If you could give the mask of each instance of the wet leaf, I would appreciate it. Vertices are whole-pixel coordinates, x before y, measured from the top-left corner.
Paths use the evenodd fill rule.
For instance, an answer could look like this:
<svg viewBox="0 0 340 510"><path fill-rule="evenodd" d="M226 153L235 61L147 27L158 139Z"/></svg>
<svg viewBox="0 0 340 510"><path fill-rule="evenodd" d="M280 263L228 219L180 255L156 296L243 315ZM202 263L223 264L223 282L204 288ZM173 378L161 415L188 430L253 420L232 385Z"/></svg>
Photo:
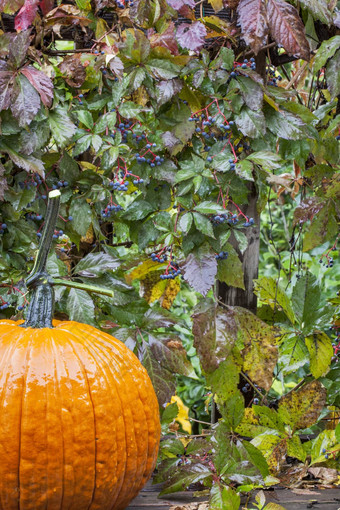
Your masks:
<svg viewBox="0 0 340 510"><path fill-rule="evenodd" d="M27 66L22 69L20 73L24 74L31 84L39 94L42 102L46 107L50 107L52 103L53 97L53 84L50 78L46 76L43 72L36 69L32 66Z"/></svg>
<svg viewBox="0 0 340 510"><path fill-rule="evenodd" d="M94 325L94 305L93 301L91 297L86 291L78 289L72 288L69 293L67 300L66 307L70 319L78 322L90 324Z"/></svg>
<svg viewBox="0 0 340 510"><path fill-rule="evenodd" d="M211 300L206 300L196 307L192 316L193 320L193 326L194 344L200 359L203 369L206 373L210 373L217 369L221 362L225 361L230 354L237 338L237 324L235 320L234 312L231 307L227 308L216 306Z"/></svg>
<svg viewBox="0 0 340 510"><path fill-rule="evenodd" d="M15 28L18 32L26 30L33 22L37 13L38 8L39 0L25 0L24 4L19 11L15 18Z"/></svg>
<svg viewBox="0 0 340 510"><path fill-rule="evenodd" d="M313 330L316 319L319 315L321 296L321 289L315 276L310 273L307 273L299 279L293 289L292 298L292 304L295 315L305 334L307 334Z"/></svg>
<svg viewBox="0 0 340 510"><path fill-rule="evenodd" d="M262 0L240 0L237 9L237 11L242 32L242 36L246 43L250 45L256 55L267 42L267 37L269 32L268 25L265 2Z"/></svg>
<svg viewBox="0 0 340 510"><path fill-rule="evenodd" d="M10 15L14 14L21 8L24 3L25 0L0 0L0 11Z"/></svg>
<svg viewBox="0 0 340 510"><path fill-rule="evenodd" d="M213 253L207 245L203 245L197 250L189 254L185 261L181 265L182 272L185 280L192 286L195 291L201 293L204 297L215 282L215 278L217 273L217 262Z"/></svg>
<svg viewBox="0 0 340 510"><path fill-rule="evenodd" d="M158 105L162 105L168 101L182 89L182 82L177 79L168 80L159 82L156 90L157 94L157 99Z"/></svg>
<svg viewBox="0 0 340 510"><path fill-rule="evenodd" d="M74 273L79 275L88 277L99 276L107 271L113 271L117 269L121 264L119 260L114 258L110 255L106 253L100 252L102 253L90 253L85 256L74 268Z"/></svg>
<svg viewBox="0 0 340 510"><path fill-rule="evenodd" d="M292 391L288 394L280 399L278 411L280 418L293 429L293 431L309 427L315 423L323 409L326 402L326 390L320 382L315 380L303 386L296 391Z"/></svg>
<svg viewBox="0 0 340 510"><path fill-rule="evenodd" d="M295 208L294 213L294 225L298 224L302 224L309 220L312 220L315 215L320 212L325 205L325 201L321 200L320 197L315 196L313 197L309 197L301 201L299 205Z"/></svg>
<svg viewBox="0 0 340 510"><path fill-rule="evenodd" d="M76 131L76 127L71 120L66 110L58 106L56 109L50 112L49 117L49 122L53 137L58 146L62 148L68 143Z"/></svg>
<svg viewBox="0 0 340 510"><path fill-rule="evenodd" d="M259 134L264 135L266 131L266 125L265 118L262 111L254 111L247 107L244 107L236 118L236 123L239 130L246 136L253 138L259 137Z"/></svg>
<svg viewBox="0 0 340 510"><path fill-rule="evenodd" d="M38 93L26 77L21 74L15 78L11 99L11 111L21 127L30 124L36 115L40 107L40 98Z"/></svg>
<svg viewBox="0 0 340 510"><path fill-rule="evenodd" d="M297 458L299 460L303 462L305 462L306 458L306 453L303 447L299 436L298 435L294 435L287 440L287 455L291 457Z"/></svg>
<svg viewBox="0 0 340 510"><path fill-rule="evenodd" d="M206 28L201 22L197 21L196 23L190 24L183 23L177 28L176 37L177 41L182 47L190 50L197 51L201 49L204 45L207 32Z"/></svg>
<svg viewBox="0 0 340 510"><path fill-rule="evenodd" d="M330 59L336 52L339 48L340 44L340 35L338 35L326 40L322 42L314 58L314 64L313 68L314 72L318 71L323 67L324 67L328 59Z"/></svg>
<svg viewBox="0 0 340 510"><path fill-rule="evenodd" d="M5 167L0 163L0 200L3 201L4 199L4 195L8 188L7 180L5 176L4 175L5 171Z"/></svg>
<svg viewBox="0 0 340 510"><path fill-rule="evenodd" d="M210 510L238 510L240 506L240 495L235 492L232 488L221 484L222 483L215 483L212 487L210 492L209 507Z"/></svg>
<svg viewBox="0 0 340 510"><path fill-rule="evenodd" d="M310 49L309 44L306 38L304 25L295 7L288 3L282 0L268 0L267 9L268 22L271 34L277 43L284 47L285 50L290 54L306 60L310 60Z"/></svg>

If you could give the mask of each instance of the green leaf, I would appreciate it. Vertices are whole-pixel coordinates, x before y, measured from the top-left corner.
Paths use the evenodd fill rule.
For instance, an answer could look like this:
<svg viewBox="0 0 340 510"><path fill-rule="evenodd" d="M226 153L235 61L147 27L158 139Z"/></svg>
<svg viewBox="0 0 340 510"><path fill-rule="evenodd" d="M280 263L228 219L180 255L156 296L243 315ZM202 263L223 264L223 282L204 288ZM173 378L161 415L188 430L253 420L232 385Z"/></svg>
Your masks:
<svg viewBox="0 0 340 510"><path fill-rule="evenodd" d="M176 492L185 490L190 484L196 483L204 480L211 477L211 472L208 467L203 464L197 463L198 464L188 465L176 470L173 475L166 481L160 495L170 494Z"/></svg>
<svg viewBox="0 0 340 510"><path fill-rule="evenodd" d="M206 375L208 384L211 388L214 395L219 410L228 429L235 430L242 420L244 412L244 399L238 387L239 381L239 369L231 356L226 360L221 362L218 368L213 372Z"/></svg>
<svg viewBox="0 0 340 510"><path fill-rule="evenodd" d="M91 138L91 144L95 152L97 152L99 151L101 147L103 142L102 138L98 135L92 135Z"/></svg>
<svg viewBox="0 0 340 510"><path fill-rule="evenodd" d="M340 424L339 422L335 429L335 436L338 443L340 443Z"/></svg>
<svg viewBox="0 0 340 510"><path fill-rule="evenodd" d="M146 68L157 78L168 80L174 78L178 76L181 70L180 66L177 65L166 59L152 59L147 62Z"/></svg>
<svg viewBox="0 0 340 510"><path fill-rule="evenodd" d="M52 252L48 257L46 269L51 276L55 278L68 275L68 272L67 267L64 262L57 258L56 252Z"/></svg>
<svg viewBox="0 0 340 510"><path fill-rule="evenodd" d="M325 333L321 332L314 332L313 334L305 338L306 345L308 349L310 356L310 369L314 377L318 378L325 375L329 371L332 358L333 354L333 348L331 340Z"/></svg>
<svg viewBox="0 0 340 510"><path fill-rule="evenodd" d="M66 304L67 313L68 313L71 320L78 322L90 324L94 325L94 305L93 301L91 297L86 291L72 288L69 293Z"/></svg>
<svg viewBox="0 0 340 510"><path fill-rule="evenodd" d="M261 86L250 78L242 76L237 77L237 82L245 102L248 107L252 110L256 111L261 110L263 101L263 91Z"/></svg>
<svg viewBox="0 0 340 510"><path fill-rule="evenodd" d="M192 213L187 213L182 216L181 217L179 221L179 226L182 232L185 234L189 232L192 225L193 219Z"/></svg>
<svg viewBox="0 0 340 510"><path fill-rule="evenodd" d="M224 247L224 250L228 252L228 259L218 260L218 267L217 276L218 280L225 282L229 286L245 289L244 284L244 277L242 263L239 258L235 250L231 244L227 243Z"/></svg>
<svg viewBox="0 0 340 510"><path fill-rule="evenodd" d="M154 209L151 205L151 204L143 200L137 200L128 206L123 216L127 219L127 220L132 221L140 220L144 218L154 211Z"/></svg>
<svg viewBox="0 0 340 510"><path fill-rule="evenodd" d="M79 121L87 128L91 130L93 129L94 123L92 115L90 111L88 110L80 110L75 112L77 116Z"/></svg>
<svg viewBox="0 0 340 510"><path fill-rule="evenodd" d="M279 138L296 140L302 138L306 136L304 129L305 125L303 121L296 115L292 113L281 110L279 112L268 106L264 108L267 126L269 130Z"/></svg>
<svg viewBox="0 0 340 510"><path fill-rule="evenodd" d="M326 67L326 79L329 91L330 91L332 100L336 99L340 92L340 51L338 50L335 54L333 58L329 61Z"/></svg>
<svg viewBox="0 0 340 510"><path fill-rule="evenodd" d="M209 508L211 510L238 510L240 506L240 496L230 487L223 485L220 483L214 483L210 491Z"/></svg>
<svg viewBox="0 0 340 510"><path fill-rule="evenodd" d="M301 4L312 14L316 21L319 20L323 23L327 25L331 25L333 20L332 18L332 14L327 5L327 1L323 0L301 0ZM340 37L339 39L339 45L340 43Z"/></svg>
<svg viewBox="0 0 340 510"><path fill-rule="evenodd" d="M222 61L222 67L230 72L233 68L233 66L235 58L234 52L230 49L225 47L221 47L219 54L219 57Z"/></svg>
<svg viewBox="0 0 340 510"><path fill-rule="evenodd" d="M76 198L72 200L70 208L69 213L73 218L71 225L72 229L81 236L85 236L92 221L92 213L91 208L87 202L83 199L79 198Z"/></svg>
<svg viewBox="0 0 340 510"><path fill-rule="evenodd" d="M222 214L226 212L224 208L220 205L214 202L208 201L204 201L195 206L194 210L202 214Z"/></svg>
<svg viewBox="0 0 340 510"><path fill-rule="evenodd" d="M59 166L59 174L61 179L67 181L71 184L78 179L80 173L78 165L76 161L65 151L60 161Z"/></svg>
<svg viewBox="0 0 340 510"><path fill-rule="evenodd" d="M308 350L303 339L301 337L292 335L294 336L283 339L279 348L280 355L279 360L280 369L284 375L294 372L308 363L310 358L309 355Z"/></svg>
<svg viewBox="0 0 340 510"><path fill-rule="evenodd" d="M8 154L11 159L18 167L23 169L28 172L37 173L43 177L45 176L44 170L44 166L43 162L32 156L26 156L21 154L8 145L7 146L4 142L0 142L0 150Z"/></svg>
<svg viewBox="0 0 340 510"><path fill-rule="evenodd" d="M106 129L107 128L111 131L115 130L116 118L116 112L110 112L101 116L96 124L95 123L94 133L97 134L103 133Z"/></svg>
<svg viewBox="0 0 340 510"><path fill-rule="evenodd" d="M237 240L238 244L238 248L242 254L244 253L248 246L248 239L246 235L242 232L238 230L235 229L233 232L236 240Z"/></svg>
<svg viewBox="0 0 340 510"><path fill-rule="evenodd" d="M293 289L292 298L292 304L295 315L305 334L307 334L313 330L316 318L319 314L321 295L321 290L319 285L315 276L310 273L308 273L299 279Z"/></svg>
<svg viewBox="0 0 340 510"><path fill-rule="evenodd" d="M174 421L178 414L178 406L176 402L175 401L174 403L167 405L164 410L161 417L161 422L162 426L165 425L167 426Z"/></svg>
<svg viewBox="0 0 340 510"><path fill-rule="evenodd" d="M285 292L279 285L274 278L270 277L263 277L257 280L254 280L254 291L260 300L269 305L273 309L277 308L282 310L287 316L293 325L295 322L295 317L294 312L289 299Z"/></svg>
<svg viewBox="0 0 340 510"><path fill-rule="evenodd" d="M78 140L73 150L73 156L75 157L85 152L90 147L92 140L92 136L91 134L87 134L78 139Z"/></svg>
<svg viewBox="0 0 340 510"><path fill-rule="evenodd" d="M303 249L305 252L310 250L322 244L326 241L331 239L337 235L338 231L338 227L336 218L336 214L334 204L330 201L317 213L313 219L309 228L305 233L304 238Z"/></svg>
<svg viewBox="0 0 340 510"><path fill-rule="evenodd" d="M287 454L292 457L296 458L302 462L305 462L306 458L306 453L303 447L300 439L298 435L295 435L290 438L288 438L287 443Z"/></svg>
<svg viewBox="0 0 340 510"><path fill-rule="evenodd" d="M101 165L104 170L111 170L117 159L119 155L119 148L115 146L111 147L103 153L102 159L101 161Z"/></svg>
<svg viewBox="0 0 340 510"><path fill-rule="evenodd" d="M119 107L119 111L120 115L127 119L136 118L137 118L142 109L142 107L138 105L131 101L126 101Z"/></svg>
<svg viewBox="0 0 340 510"><path fill-rule="evenodd" d="M259 152L254 152L245 158L251 161L258 165L267 170L274 170L283 167L283 161L279 155L270 151L257 151Z"/></svg>
<svg viewBox="0 0 340 510"><path fill-rule="evenodd" d="M251 138L256 138L261 135L265 135L266 131L266 123L265 118L262 111L254 111L247 107L244 107L236 118L236 124L238 128L244 136L248 136Z"/></svg>
<svg viewBox="0 0 340 510"><path fill-rule="evenodd" d="M314 63L313 70L316 74L322 67L324 67L328 59L332 57L339 48L340 46L340 36L338 35L333 37L322 42L314 58Z"/></svg>
<svg viewBox="0 0 340 510"><path fill-rule="evenodd" d="M89 253L74 267L73 272L81 276L91 277L95 276L99 276L109 271L113 271L117 269L120 265L120 261L114 258L110 255L106 253L100 252L102 253Z"/></svg>
<svg viewBox="0 0 340 510"><path fill-rule="evenodd" d="M253 164L249 161L245 159L244 160L238 161L236 165L235 171L236 175L240 177L242 179L249 181L254 181L253 172Z"/></svg>
<svg viewBox="0 0 340 510"><path fill-rule="evenodd" d="M205 235L209 236L210 237L215 238L212 225L209 219L208 219L204 216L195 212L192 213L193 216L195 225L197 229Z"/></svg>
<svg viewBox="0 0 340 510"><path fill-rule="evenodd" d="M314 380L314 381L307 383L296 391L292 391L280 399L278 413L283 422L290 426L292 428L293 432L300 429L304 429L313 425L318 419L323 409L326 402L326 390L319 381Z"/></svg>
<svg viewBox="0 0 340 510"><path fill-rule="evenodd" d="M67 110L60 107L58 107L54 110L49 112L49 116L48 119L53 138L58 146L62 148L69 143L76 131L76 127L71 120L68 114Z"/></svg>

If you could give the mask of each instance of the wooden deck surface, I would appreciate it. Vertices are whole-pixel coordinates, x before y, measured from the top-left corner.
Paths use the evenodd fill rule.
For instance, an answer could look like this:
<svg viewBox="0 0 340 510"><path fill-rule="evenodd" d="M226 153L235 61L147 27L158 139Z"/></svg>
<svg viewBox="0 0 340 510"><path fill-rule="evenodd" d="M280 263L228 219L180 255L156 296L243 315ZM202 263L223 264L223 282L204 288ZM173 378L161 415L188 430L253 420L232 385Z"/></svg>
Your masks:
<svg viewBox="0 0 340 510"><path fill-rule="evenodd" d="M340 488L338 489L309 489L309 491L284 489L274 489L265 491L266 499L266 503L272 502L281 505L287 510L305 510L309 509L320 510L340 510ZM192 504L197 502L197 509L199 510L198 502L207 502L205 497L199 498L193 497L193 492L184 492L158 498L160 487L149 483L133 501L129 506L127 510L166 510L173 507L173 510L186 510L186 504L188 509L193 510L196 508ZM255 499L252 498L246 507L246 499L243 497L240 509L245 508L255 509L255 507L249 503Z"/></svg>

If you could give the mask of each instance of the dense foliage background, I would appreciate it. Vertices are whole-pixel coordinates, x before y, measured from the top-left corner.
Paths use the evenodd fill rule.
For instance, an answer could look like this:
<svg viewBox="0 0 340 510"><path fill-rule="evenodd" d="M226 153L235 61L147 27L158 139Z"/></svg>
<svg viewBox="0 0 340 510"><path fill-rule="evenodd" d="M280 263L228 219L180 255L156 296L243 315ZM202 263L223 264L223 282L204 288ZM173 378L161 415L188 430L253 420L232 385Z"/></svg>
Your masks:
<svg viewBox="0 0 340 510"><path fill-rule="evenodd" d="M56 282L56 315L96 325L123 340L143 361L155 386L163 414L163 430L167 438L162 442L158 479L166 480L164 492L176 491L198 481L210 488L210 508L239 509L239 492L274 483L288 484L304 478L312 465L337 468L340 445L339 408L339 298L336 293L340 273L338 259L340 181L339 177L340 59L339 12L336 1L211 0L209 4L190 0L79 0L55 3L50 0L0 0L1 23L0 42L0 224L1 317L23 317L28 299L24 279L32 267L44 222L48 190L59 188L62 193L60 217L55 236L55 251L49 259L49 270Z"/></svg>

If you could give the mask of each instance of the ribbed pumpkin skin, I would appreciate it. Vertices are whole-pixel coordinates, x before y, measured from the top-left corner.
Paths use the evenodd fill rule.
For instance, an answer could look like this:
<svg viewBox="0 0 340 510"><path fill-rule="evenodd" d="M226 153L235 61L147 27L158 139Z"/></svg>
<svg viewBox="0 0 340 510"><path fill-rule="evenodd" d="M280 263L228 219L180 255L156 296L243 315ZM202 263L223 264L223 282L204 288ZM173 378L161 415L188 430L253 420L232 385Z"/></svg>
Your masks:
<svg viewBox="0 0 340 510"><path fill-rule="evenodd" d="M90 326L70 321L64 322L54 321L54 329L45 328L41 329L23 328L13 321L0 321L0 510L122 510L133 499L151 475L155 465L160 437L160 429L157 399L147 373L133 353L121 341Z"/></svg>

